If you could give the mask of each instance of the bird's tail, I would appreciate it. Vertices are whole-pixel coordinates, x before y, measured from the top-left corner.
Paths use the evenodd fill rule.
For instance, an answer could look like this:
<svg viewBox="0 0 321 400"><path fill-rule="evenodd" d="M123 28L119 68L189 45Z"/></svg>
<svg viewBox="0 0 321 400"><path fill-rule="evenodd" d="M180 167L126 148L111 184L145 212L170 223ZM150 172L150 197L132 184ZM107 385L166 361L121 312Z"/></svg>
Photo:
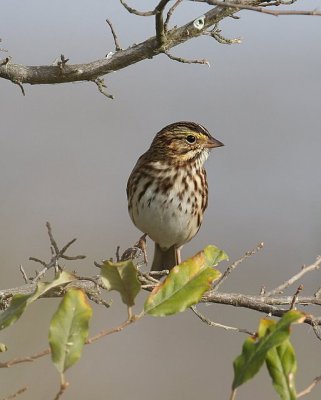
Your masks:
<svg viewBox="0 0 321 400"><path fill-rule="evenodd" d="M166 269L170 270L171 269L176 265L180 263L180 248L175 248L177 247L173 246L168 249L164 251L160 247L156 242L155 244L154 256L151 270L154 271L161 271Z"/></svg>

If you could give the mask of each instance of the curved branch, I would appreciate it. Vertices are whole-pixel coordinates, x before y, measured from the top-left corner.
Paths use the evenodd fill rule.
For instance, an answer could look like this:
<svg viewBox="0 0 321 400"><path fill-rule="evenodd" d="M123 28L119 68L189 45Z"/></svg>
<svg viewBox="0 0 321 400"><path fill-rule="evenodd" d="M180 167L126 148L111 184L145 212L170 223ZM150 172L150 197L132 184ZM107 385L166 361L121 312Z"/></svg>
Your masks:
<svg viewBox="0 0 321 400"><path fill-rule="evenodd" d="M236 9L220 7L215 7L207 12L204 16L204 24L201 29L195 27L193 20L183 26L167 31L166 36L162 36L163 40L161 46L156 36L123 50L117 52L111 56L84 64L65 64L63 68L57 65L31 66L26 66L12 63L11 60L4 63L0 63L0 77L11 81L15 83L19 82L21 84L27 83L32 85L39 84L53 84L80 81L94 81L99 77L124 68L141 61L155 56L178 45L203 34L204 30L212 26L224 18L234 13Z"/></svg>
<svg viewBox="0 0 321 400"><path fill-rule="evenodd" d="M82 81L91 81L96 83L100 91L108 97L113 98L97 80L110 73L127 67L143 60L151 58L163 53L180 44L204 34L210 34L206 30L225 18L245 9L273 15L321 15L320 11L286 11L266 10L266 7L273 5L287 5L292 4L293 0L287 2L276 0L268 3L261 0L244 0L241 5L238 1L198 0L192 1L207 3L214 7L202 16L180 27L167 30L168 20L180 1L176 2L169 10L165 22L163 16L164 10L170 0L160 0L155 8L151 11L141 12L128 6L124 0L120 0L121 4L132 14L143 16L155 16L156 36L134 45L124 50L120 50L116 42L116 54L110 53L104 58L84 64L67 64L68 59L61 56L61 61L54 65L32 66L26 66L13 63L10 57L0 60L0 77L9 80L19 86L24 94L24 89L22 84L27 83L32 85L41 84L52 84ZM115 33L112 28L113 35L115 41ZM178 56L176 60L182 60Z"/></svg>

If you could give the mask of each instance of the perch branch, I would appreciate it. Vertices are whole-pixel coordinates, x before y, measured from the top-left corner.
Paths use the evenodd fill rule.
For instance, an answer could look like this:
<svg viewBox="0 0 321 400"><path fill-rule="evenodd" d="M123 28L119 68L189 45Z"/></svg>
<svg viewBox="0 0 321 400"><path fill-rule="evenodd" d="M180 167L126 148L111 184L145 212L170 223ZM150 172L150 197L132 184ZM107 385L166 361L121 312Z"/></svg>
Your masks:
<svg viewBox="0 0 321 400"><path fill-rule="evenodd" d="M182 26L167 31L166 35L162 35L164 25L158 36L152 37L138 44L136 44L122 51L119 51L112 55L86 64L73 64L65 63L57 65L33 66L26 66L12 63L9 57L0 65L0 77L15 82L34 84L51 84L81 81L93 81L98 85L96 79L102 76L118 70L122 69L146 59L152 58L163 52L168 50L193 38L199 37L204 31L223 19L233 14L236 9L220 7L215 7L204 14L204 25L200 28L195 26L193 20ZM158 5L152 12L144 13L144 15L155 15L158 10L164 5L165 1L161 1ZM164 42L160 47L159 43L160 33ZM127 4L122 0L122 5ZM102 89L101 85L98 89Z"/></svg>

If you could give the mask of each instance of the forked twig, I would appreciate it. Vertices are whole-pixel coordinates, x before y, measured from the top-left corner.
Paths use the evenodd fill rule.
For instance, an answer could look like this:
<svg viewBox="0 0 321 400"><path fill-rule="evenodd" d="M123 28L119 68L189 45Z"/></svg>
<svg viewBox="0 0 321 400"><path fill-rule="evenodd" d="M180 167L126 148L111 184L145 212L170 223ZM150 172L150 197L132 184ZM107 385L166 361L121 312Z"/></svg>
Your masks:
<svg viewBox="0 0 321 400"><path fill-rule="evenodd" d="M59 268L58 263L59 259L72 260L76 260L83 259L87 256L82 255L72 256L67 256L65 253L69 248L77 239L73 239L70 241L60 250L53 236L51 226L49 222L47 222L46 225L51 246L52 252L52 256L51 260L47 263L44 261L35 257L29 257L29 261L30 260L40 263L43 267L43 268L35 277L31 279L33 282L37 282L50 268Z"/></svg>

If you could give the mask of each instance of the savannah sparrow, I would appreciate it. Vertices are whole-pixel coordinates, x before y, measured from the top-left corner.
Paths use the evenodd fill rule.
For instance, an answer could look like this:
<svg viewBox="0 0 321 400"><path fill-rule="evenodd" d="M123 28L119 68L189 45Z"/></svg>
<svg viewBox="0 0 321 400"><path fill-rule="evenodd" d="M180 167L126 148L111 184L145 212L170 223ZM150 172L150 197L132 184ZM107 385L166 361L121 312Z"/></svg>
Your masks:
<svg viewBox="0 0 321 400"><path fill-rule="evenodd" d="M203 165L209 154L211 148L223 146L221 142L212 137L205 127L193 122L177 122L167 126L157 133L148 151L139 158L129 178L127 185L128 208L131 219L138 229L149 236L155 243L155 249L152 270L170 269L181 262L180 255L180 250L182 246L193 238L199 230L208 201L208 189L205 169Z"/></svg>

